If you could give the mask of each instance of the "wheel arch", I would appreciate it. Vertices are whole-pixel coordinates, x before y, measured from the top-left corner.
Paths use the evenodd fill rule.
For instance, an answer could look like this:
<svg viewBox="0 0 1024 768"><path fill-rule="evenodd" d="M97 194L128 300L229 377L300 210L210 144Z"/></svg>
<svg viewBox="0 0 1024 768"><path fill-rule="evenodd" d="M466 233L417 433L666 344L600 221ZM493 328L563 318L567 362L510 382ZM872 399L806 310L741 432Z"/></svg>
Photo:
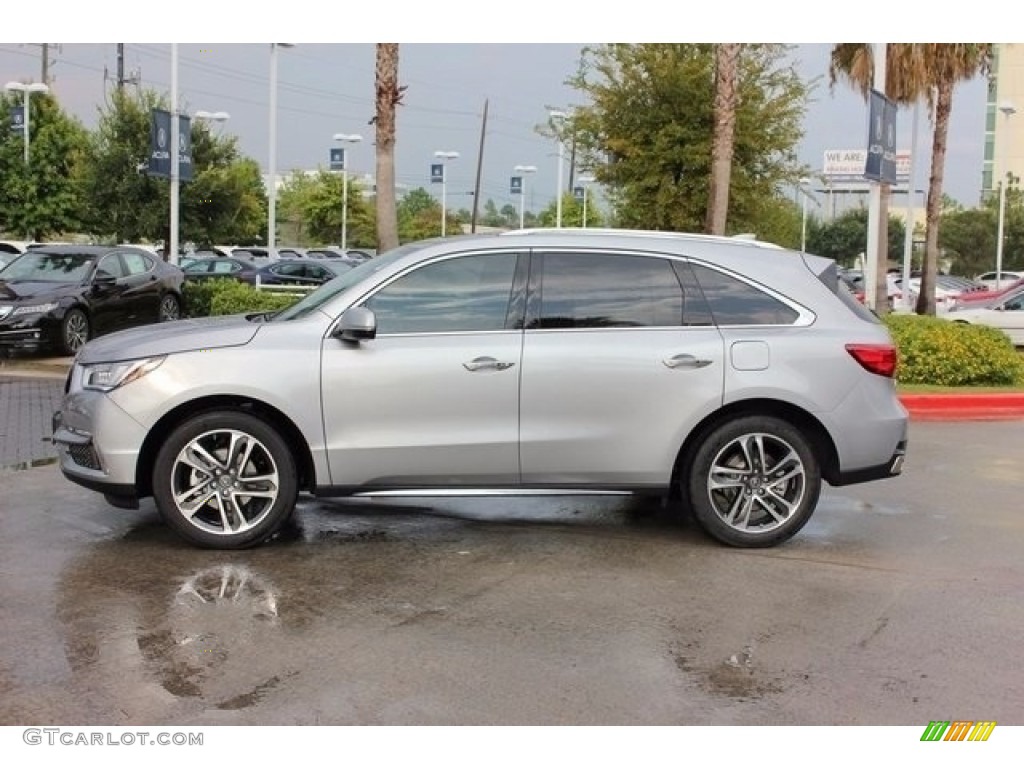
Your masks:
<svg viewBox="0 0 1024 768"><path fill-rule="evenodd" d="M709 415L691 430L677 454L671 478L671 490L678 494L684 470L693 460L699 447L717 427L725 423L744 416L771 416L785 420L806 435L820 461L822 478L831 483L838 477L838 450L828 431L819 420L803 408L784 401L768 399L750 399L729 404Z"/></svg>
<svg viewBox="0 0 1024 768"><path fill-rule="evenodd" d="M316 473L311 451L301 431L283 412L262 401L247 397L227 395L216 395L182 403L160 418L147 435L141 447L136 468L136 484L140 497L152 496L152 475L157 455L162 444L173 430L187 419L211 411L236 411L246 413L262 418L278 431L292 450L298 474L297 484L300 490L311 490L315 487Z"/></svg>

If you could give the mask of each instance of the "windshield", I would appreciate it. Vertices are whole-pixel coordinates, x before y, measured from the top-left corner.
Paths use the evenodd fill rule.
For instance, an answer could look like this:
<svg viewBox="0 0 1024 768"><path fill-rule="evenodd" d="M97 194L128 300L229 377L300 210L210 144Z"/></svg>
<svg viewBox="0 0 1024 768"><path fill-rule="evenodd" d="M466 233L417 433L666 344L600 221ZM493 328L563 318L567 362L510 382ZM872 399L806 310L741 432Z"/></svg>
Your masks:
<svg viewBox="0 0 1024 768"><path fill-rule="evenodd" d="M276 314L270 319L274 322L293 320L304 317L315 311L338 295L400 258L425 246L422 241L401 246L381 256L365 261L326 283L295 304Z"/></svg>
<svg viewBox="0 0 1024 768"><path fill-rule="evenodd" d="M3 271L3 279L10 280L62 283L81 282L89 276L96 258L94 254L68 253L49 253L33 250L27 252L7 266Z"/></svg>

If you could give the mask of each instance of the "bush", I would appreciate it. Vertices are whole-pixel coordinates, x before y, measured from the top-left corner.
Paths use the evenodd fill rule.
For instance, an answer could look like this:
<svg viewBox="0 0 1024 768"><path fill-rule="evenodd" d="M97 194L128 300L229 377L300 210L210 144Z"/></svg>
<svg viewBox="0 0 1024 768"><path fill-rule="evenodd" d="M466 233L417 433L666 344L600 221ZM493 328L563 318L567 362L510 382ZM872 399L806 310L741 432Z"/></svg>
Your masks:
<svg viewBox="0 0 1024 768"><path fill-rule="evenodd" d="M1006 335L1000 330L986 326L955 323L941 317L889 314L885 320L899 351L898 381L907 384L924 384L942 386L1011 386L1024 384L1024 361Z"/></svg>
<svg viewBox="0 0 1024 768"><path fill-rule="evenodd" d="M185 311L188 317L199 317L257 312L276 311L286 308L298 300L298 296L257 290L252 286L230 279L216 279L202 282L186 281L184 288Z"/></svg>

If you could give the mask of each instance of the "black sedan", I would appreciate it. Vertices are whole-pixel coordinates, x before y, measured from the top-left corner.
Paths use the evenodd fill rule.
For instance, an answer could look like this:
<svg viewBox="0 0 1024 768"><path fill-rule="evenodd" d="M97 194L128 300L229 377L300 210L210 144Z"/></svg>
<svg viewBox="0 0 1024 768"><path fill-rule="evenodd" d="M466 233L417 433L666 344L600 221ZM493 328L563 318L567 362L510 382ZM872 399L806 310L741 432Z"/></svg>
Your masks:
<svg viewBox="0 0 1024 768"><path fill-rule="evenodd" d="M256 283L256 274L260 271L260 266L245 258L219 256L217 257L195 259L186 265L183 271L186 280L193 281L202 281L223 278L234 279L252 285Z"/></svg>
<svg viewBox="0 0 1024 768"><path fill-rule="evenodd" d="M291 285L318 286L333 279L352 268L355 264L339 260L329 262L325 260L317 261L310 261L306 259L280 259L261 268L258 273L259 284L272 285Z"/></svg>
<svg viewBox="0 0 1024 768"><path fill-rule="evenodd" d="M183 276L181 270L156 258L142 249L122 246L51 245L31 249L0 271L0 348L30 350L51 349L73 355L89 338L113 331L144 324L178 319L181 313Z"/></svg>

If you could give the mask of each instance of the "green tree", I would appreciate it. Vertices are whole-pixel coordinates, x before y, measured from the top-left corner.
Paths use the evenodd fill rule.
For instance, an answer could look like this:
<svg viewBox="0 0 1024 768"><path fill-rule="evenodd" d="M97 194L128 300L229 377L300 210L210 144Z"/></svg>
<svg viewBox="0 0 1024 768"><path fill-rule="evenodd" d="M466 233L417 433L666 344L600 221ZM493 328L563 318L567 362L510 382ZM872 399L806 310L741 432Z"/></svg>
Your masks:
<svg viewBox="0 0 1024 768"><path fill-rule="evenodd" d="M165 107L165 100L155 92L147 91L137 95L115 95L111 107L101 111L97 130L92 135L82 180L83 194L88 203L84 215L86 231L101 238L123 241L166 241L169 236L169 185L168 180L149 176L147 172L152 109ZM215 135L206 123L193 119L191 134L193 180L179 185L181 240L201 243L258 241L266 236L266 197L258 164L240 155L236 138Z"/></svg>
<svg viewBox="0 0 1024 768"><path fill-rule="evenodd" d="M341 174L321 169L315 174L311 175L296 171L281 190L280 200L281 210L286 221L294 227L296 242L304 245L330 243L340 243L343 213L343 179ZM361 184L350 176L348 182L347 227L347 245L352 247L373 248L376 242L376 229L373 208L365 198Z"/></svg>
<svg viewBox="0 0 1024 768"><path fill-rule="evenodd" d="M831 221L822 223L817 221L808 227L807 248L808 252L834 259L844 266L853 267L856 259L864 254L868 228L868 210L864 208L857 208L845 212ZM903 221L894 216L890 216L887 229L888 249L887 255L889 266L894 267L902 263L905 227ZM886 265L883 265L882 274L886 273Z"/></svg>
<svg viewBox="0 0 1024 768"><path fill-rule="evenodd" d="M988 43L968 43L964 44L888 44L886 48L886 93L899 103L913 103L923 97L934 110L931 172L926 207L926 229L924 265L916 310L920 314L935 314L935 290L939 251L939 232L942 209L944 171L949 121L952 108L953 90L957 83L988 71L993 47ZM866 43L836 44L833 49L830 71L834 83L837 73L841 73L865 94L873 83L874 64L872 46Z"/></svg>
<svg viewBox="0 0 1024 768"><path fill-rule="evenodd" d="M18 233L36 240L63 233L80 231L82 216L82 190L80 182L89 136L81 123L63 113L53 95L36 93L31 97L30 142L29 165L24 163L24 136L12 130L9 114L12 107L21 105L21 99L0 95L0 219L0 229Z"/></svg>
<svg viewBox="0 0 1024 768"><path fill-rule="evenodd" d="M583 227L583 210L582 201L567 193L562 197L562 227ZM588 196L587 215L587 228L605 227L605 218L600 210ZM557 204L555 200L550 205L539 213L537 227L555 227L557 217ZM529 221L526 226L530 226Z"/></svg>
<svg viewBox="0 0 1024 768"><path fill-rule="evenodd" d="M706 44L612 44L585 49L581 70L567 81L585 96L589 104L575 109L569 120L583 166L603 184L620 227L685 231L703 231L709 203L714 116L714 46ZM804 171L795 158L809 88L785 60L790 49L785 45L745 45L738 62L735 138L730 178L728 231L753 232L785 183L795 183Z"/></svg>
<svg viewBox="0 0 1024 768"><path fill-rule="evenodd" d="M399 236L402 243L434 237L439 237L441 232L441 204L425 189L421 187L412 190L405 194L399 203L397 211ZM449 210L446 217L446 233L451 234L461 231L462 222L457 212Z"/></svg>
<svg viewBox="0 0 1024 768"><path fill-rule="evenodd" d="M970 276L995 269L998 215L998 195L991 195L980 207L968 209L955 205L946 207L942 214L939 242L942 255L950 264L950 272ZM1003 263L1004 269L1017 270L1024 268L1024 202L1020 188L1010 187L1007 192L1004 226L1004 246Z"/></svg>

